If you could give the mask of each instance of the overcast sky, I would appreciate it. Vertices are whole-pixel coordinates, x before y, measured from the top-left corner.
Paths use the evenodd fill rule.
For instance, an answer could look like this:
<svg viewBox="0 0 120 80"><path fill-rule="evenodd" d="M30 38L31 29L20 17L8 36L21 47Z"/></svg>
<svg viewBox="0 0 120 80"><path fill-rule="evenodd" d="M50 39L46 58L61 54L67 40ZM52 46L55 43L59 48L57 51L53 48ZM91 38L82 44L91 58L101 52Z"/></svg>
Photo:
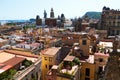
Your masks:
<svg viewBox="0 0 120 80"><path fill-rule="evenodd" d="M63 12L66 18L71 18L80 17L84 15L87 11L96 11L101 12L103 7L104 6L111 7L109 8L116 9L120 9L120 0L0 0L0 20L6 20L23 19L27 19L34 18L37 16L35 15L40 15L41 18L43 18L43 14L44 10L45 9L47 13L47 17L51 16L50 15L50 11L52 7L54 10L55 17L57 17L57 16L62 14Z"/></svg>

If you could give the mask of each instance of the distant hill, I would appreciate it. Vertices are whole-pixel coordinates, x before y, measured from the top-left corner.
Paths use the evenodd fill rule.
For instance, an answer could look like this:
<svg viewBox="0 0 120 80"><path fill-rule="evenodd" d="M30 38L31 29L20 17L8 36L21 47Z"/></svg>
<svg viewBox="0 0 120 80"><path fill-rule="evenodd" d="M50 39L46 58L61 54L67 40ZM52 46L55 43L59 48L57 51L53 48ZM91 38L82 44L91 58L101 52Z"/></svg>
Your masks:
<svg viewBox="0 0 120 80"><path fill-rule="evenodd" d="M83 16L83 18L86 16L90 17L88 18L96 19L100 19L101 15L101 12L86 12Z"/></svg>

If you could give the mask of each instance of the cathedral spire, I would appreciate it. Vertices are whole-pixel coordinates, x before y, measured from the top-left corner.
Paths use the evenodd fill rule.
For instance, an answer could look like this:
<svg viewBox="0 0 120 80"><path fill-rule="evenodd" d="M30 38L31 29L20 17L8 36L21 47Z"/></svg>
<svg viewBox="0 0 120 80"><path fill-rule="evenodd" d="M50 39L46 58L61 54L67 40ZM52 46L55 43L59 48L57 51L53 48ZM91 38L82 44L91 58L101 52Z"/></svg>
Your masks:
<svg viewBox="0 0 120 80"><path fill-rule="evenodd" d="M47 18L47 13L45 9L44 12L44 18Z"/></svg>
<svg viewBox="0 0 120 80"><path fill-rule="evenodd" d="M51 8L50 17L50 18L54 18L54 13L53 8Z"/></svg>

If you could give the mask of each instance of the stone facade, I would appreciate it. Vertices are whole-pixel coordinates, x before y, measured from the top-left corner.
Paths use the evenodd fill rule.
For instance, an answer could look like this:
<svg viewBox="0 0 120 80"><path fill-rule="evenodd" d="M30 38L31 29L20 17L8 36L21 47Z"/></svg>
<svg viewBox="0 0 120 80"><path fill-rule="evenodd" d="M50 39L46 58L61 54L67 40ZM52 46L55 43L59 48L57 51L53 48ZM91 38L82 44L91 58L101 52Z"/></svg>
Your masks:
<svg viewBox="0 0 120 80"><path fill-rule="evenodd" d="M42 24L42 18L41 20L38 14L36 17L36 26L41 26Z"/></svg>
<svg viewBox="0 0 120 80"><path fill-rule="evenodd" d="M107 7L103 7L103 9L101 19L101 29L108 30L108 35L112 36L117 35L119 35L120 33L120 11L118 10L111 9Z"/></svg>
<svg viewBox="0 0 120 80"><path fill-rule="evenodd" d="M57 23L57 19L55 18L46 18L45 21L45 25L47 25L49 27L56 27Z"/></svg>

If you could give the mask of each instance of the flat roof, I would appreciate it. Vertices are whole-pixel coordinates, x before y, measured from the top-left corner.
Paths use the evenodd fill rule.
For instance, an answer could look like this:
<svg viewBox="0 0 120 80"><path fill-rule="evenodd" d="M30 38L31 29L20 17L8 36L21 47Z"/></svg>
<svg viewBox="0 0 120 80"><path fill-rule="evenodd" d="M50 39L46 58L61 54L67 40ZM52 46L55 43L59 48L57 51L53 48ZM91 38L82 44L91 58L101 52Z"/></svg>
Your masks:
<svg viewBox="0 0 120 80"><path fill-rule="evenodd" d="M104 42L100 41L99 44L100 45L102 45L104 47L113 47L113 43L111 42Z"/></svg>
<svg viewBox="0 0 120 80"><path fill-rule="evenodd" d="M1 51L0 54L0 63L2 63L16 56L7 52Z"/></svg>
<svg viewBox="0 0 120 80"><path fill-rule="evenodd" d="M109 58L109 54L107 53L108 54L97 52L99 53L95 53L94 55L101 56L108 56Z"/></svg>
<svg viewBox="0 0 120 80"><path fill-rule="evenodd" d="M24 42L19 44L15 45L17 46L25 46L26 45L33 46L37 47L41 45L41 43L33 42L35 43L27 43Z"/></svg>
<svg viewBox="0 0 120 80"><path fill-rule="evenodd" d="M17 55L25 56L34 58L38 58L40 56L29 53L31 52L26 52L14 50L5 50L5 52L6 52Z"/></svg>
<svg viewBox="0 0 120 80"><path fill-rule="evenodd" d="M73 61L75 58L75 56L71 56L67 55L64 59L64 61Z"/></svg>
<svg viewBox="0 0 120 80"><path fill-rule="evenodd" d="M51 69L58 69L58 65L53 65Z"/></svg>
<svg viewBox="0 0 120 80"><path fill-rule="evenodd" d="M85 60L89 63L92 63L93 65L94 61L94 55L89 55L89 58Z"/></svg>
<svg viewBox="0 0 120 80"><path fill-rule="evenodd" d="M17 57L21 57L26 58L26 59L31 61L34 62L37 60L39 60L37 59L41 57L40 56L29 53L31 52L26 52L13 50L7 50L9 51L5 50L1 50L3 51L0 51L0 63L2 63L16 56Z"/></svg>
<svg viewBox="0 0 120 80"><path fill-rule="evenodd" d="M59 48L53 47L49 48L48 48L42 51L43 56L44 55L48 55L53 56L60 50L60 46Z"/></svg>

